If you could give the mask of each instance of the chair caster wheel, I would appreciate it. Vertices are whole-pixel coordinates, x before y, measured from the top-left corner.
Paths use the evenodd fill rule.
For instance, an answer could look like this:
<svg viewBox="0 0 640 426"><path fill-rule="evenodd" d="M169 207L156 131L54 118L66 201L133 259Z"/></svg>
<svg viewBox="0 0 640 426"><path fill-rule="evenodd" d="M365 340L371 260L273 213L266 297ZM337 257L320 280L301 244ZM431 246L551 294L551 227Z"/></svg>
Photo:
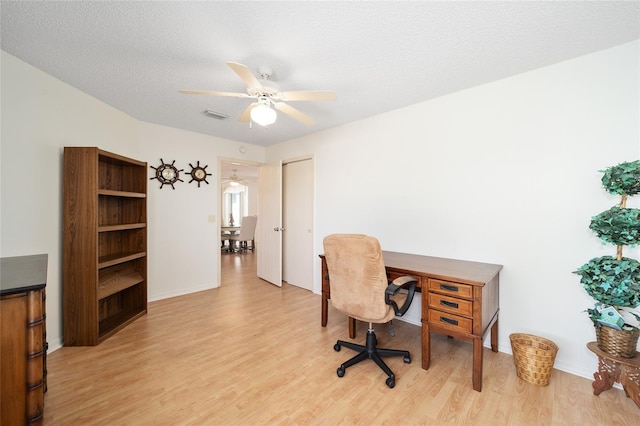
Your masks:
<svg viewBox="0 0 640 426"><path fill-rule="evenodd" d="M389 377L386 381L387 386L390 388L394 388L395 384L395 378L393 378Z"/></svg>
<svg viewBox="0 0 640 426"><path fill-rule="evenodd" d="M338 352L341 350L341 346L337 343L336 343L333 348L334 348L335 351Z"/></svg>
<svg viewBox="0 0 640 426"><path fill-rule="evenodd" d="M403 359L404 363L409 364L411 363L411 359L410 356L405 356Z"/></svg>
<svg viewBox="0 0 640 426"><path fill-rule="evenodd" d="M345 368L341 367L340 366L337 370L337 376L339 377L343 377L345 373Z"/></svg>

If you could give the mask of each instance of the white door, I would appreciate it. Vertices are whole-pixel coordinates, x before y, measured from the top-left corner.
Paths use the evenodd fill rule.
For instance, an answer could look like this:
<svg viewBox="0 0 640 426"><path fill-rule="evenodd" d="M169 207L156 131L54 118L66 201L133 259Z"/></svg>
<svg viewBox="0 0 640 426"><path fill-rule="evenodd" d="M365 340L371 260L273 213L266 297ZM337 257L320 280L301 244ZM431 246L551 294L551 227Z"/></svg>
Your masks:
<svg viewBox="0 0 640 426"><path fill-rule="evenodd" d="M285 282L311 291L313 286L313 164L311 158L283 164L283 222L284 226L283 237L283 278Z"/></svg>
<svg viewBox="0 0 640 426"><path fill-rule="evenodd" d="M257 248L257 276L277 286L282 286L282 189L282 162L278 161L258 167L258 216L256 232Z"/></svg>

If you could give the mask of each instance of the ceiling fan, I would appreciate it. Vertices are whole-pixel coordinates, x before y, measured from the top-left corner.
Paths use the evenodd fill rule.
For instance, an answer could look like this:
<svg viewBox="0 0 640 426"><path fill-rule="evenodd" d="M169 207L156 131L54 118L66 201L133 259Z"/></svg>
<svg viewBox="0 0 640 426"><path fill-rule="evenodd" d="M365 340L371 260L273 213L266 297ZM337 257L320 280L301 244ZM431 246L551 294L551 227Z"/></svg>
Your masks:
<svg viewBox="0 0 640 426"><path fill-rule="evenodd" d="M238 177L237 173L237 169L233 169L233 173L231 176L222 178L223 181L230 184L231 186L246 185L247 185L247 181Z"/></svg>
<svg viewBox="0 0 640 426"><path fill-rule="evenodd" d="M247 93L193 90L180 90L180 93L189 94L246 98L255 99L240 116L238 121L244 122L251 120L261 125L266 126L275 122L277 115L275 109L307 125L312 125L316 122L307 115L285 103L285 101L309 101L336 100L336 94L331 91L295 91L281 92L277 84L269 79L273 73L273 69L266 66L258 67L259 79L244 65L233 62L225 62L247 85Z"/></svg>

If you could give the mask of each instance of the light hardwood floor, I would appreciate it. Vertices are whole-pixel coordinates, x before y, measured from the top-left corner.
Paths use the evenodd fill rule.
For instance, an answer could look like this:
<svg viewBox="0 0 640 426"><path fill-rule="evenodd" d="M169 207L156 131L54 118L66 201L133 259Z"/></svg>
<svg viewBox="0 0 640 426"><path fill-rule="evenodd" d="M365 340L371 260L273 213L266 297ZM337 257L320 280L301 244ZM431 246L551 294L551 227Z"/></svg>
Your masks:
<svg viewBox="0 0 640 426"><path fill-rule="evenodd" d="M64 347L48 354L48 391L45 398L44 425L461 425L640 425L640 411L621 389L611 389L598 396L592 394L591 380L554 370L549 386L542 387L529 384L517 378L511 355L485 350L483 392L473 391L471 383L471 343L434 335L432 339L432 362L429 371L421 369L419 326L396 321L396 337L390 338L387 325L375 327L380 346L407 349L412 352L412 364L404 364L401 358L388 358L388 364L397 376L395 389L385 386L385 374L371 361L347 369L344 378L337 378L336 368L354 352L344 348L339 353L332 350L336 339L348 339L347 318L330 306L328 327L320 327L320 296L287 284L279 288L255 278L255 254L223 254L222 283L220 288L150 303L148 314L96 347ZM357 341L363 340L367 325L359 323Z"/></svg>

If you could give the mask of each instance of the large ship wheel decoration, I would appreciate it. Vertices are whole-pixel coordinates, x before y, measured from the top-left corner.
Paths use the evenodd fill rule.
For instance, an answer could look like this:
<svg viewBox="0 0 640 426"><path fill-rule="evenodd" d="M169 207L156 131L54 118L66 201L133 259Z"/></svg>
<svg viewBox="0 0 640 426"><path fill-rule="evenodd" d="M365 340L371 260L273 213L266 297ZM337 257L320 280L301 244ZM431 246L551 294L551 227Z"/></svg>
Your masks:
<svg viewBox="0 0 640 426"><path fill-rule="evenodd" d="M179 178L179 172L183 171L183 169L178 169L174 164L175 160L171 163L165 163L161 157L161 165L157 167L149 166L155 170L155 176L149 179L157 179L161 184L160 189L166 184L171 186L175 190L174 184L179 181L183 183L183 180Z"/></svg>

